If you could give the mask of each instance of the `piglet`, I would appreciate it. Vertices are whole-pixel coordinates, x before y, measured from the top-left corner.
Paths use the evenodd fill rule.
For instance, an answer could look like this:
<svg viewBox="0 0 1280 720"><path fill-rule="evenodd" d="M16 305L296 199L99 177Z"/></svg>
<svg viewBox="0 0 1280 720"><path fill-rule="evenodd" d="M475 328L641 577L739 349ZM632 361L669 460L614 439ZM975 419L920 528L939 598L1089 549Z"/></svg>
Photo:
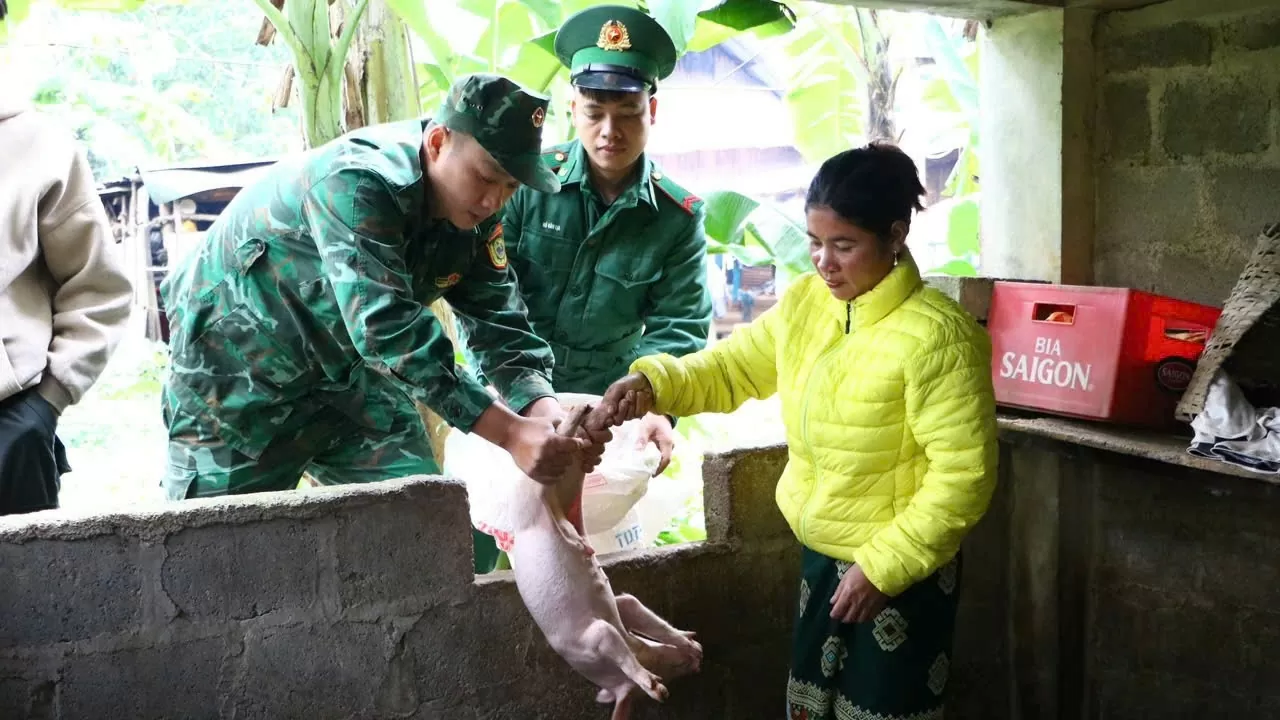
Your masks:
<svg viewBox="0 0 1280 720"><path fill-rule="evenodd" d="M662 681L700 670L702 648L692 633L677 630L629 594L615 595L581 527L568 519L565 511L580 497L585 469L573 465L555 485L543 485L523 476L510 500L513 529L512 565L519 592L528 610L553 649L577 671L598 687L597 702L614 704L611 720L628 720L636 694L644 693L661 703L669 693ZM588 404L573 409L557 432L573 435L583 423L595 430L609 425L607 417L592 415Z"/></svg>

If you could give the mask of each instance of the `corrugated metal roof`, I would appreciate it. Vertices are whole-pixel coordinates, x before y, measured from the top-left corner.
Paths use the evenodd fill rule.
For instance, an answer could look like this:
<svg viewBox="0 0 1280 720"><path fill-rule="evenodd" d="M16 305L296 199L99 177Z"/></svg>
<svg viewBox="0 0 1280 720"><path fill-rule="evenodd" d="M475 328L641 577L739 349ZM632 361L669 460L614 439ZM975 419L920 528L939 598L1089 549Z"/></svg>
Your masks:
<svg viewBox="0 0 1280 720"><path fill-rule="evenodd" d="M232 188L243 188L255 181L273 165L275 159L213 165L200 165L165 167L138 171L152 202L165 203L215 189Z"/></svg>

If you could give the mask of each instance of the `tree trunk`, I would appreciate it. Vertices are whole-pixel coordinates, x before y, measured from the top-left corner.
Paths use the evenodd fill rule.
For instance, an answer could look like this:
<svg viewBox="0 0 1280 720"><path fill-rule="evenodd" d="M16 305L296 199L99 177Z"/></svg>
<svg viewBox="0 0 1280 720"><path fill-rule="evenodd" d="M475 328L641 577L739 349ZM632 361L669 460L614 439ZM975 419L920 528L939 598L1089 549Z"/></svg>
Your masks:
<svg viewBox="0 0 1280 720"><path fill-rule="evenodd" d="M373 124L409 119L420 115L416 75L410 52L407 27L386 5L384 0L371 0L354 43L348 62L357 69L358 84L366 123Z"/></svg>
<svg viewBox="0 0 1280 720"><path fill-rule="evenodd" d="M896 78L892 70L888 52L890 37L885 33L875 10L857 9L857 18L863 35L863 53L867 75L868 112L867 139L872 141L881 140L896 142L898 138L892 113L896 94Z"/></svg>

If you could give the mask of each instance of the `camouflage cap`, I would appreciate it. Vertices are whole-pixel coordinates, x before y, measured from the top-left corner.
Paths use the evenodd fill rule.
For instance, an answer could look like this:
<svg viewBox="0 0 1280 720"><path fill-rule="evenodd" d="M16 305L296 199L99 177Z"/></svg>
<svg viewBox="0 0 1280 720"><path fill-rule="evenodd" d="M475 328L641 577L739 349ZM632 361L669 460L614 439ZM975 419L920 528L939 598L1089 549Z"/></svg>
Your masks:
<svg viewBox="0 0 1280 720"><path fill-rule="evenodd" d="M583 10L566 19L555 36L554 46L557 57L569 69L572 84L586 88L632 92L656 89L657 81L670 75L676 66L677 52L672 38L654 18L634 8L618 5L600 5Z"/></svg>
<svg viewBox="0 0 1280 720"><path fill-rule="evenodd" d="M554 193L560 189L559 180L542 159L542 129L549 101L547 97L531 93L505 77L493 74L477 73L460 78L454 83L434 118L435 122L452 130L470 135L511 175L522 183L538 191Z"/></svg>

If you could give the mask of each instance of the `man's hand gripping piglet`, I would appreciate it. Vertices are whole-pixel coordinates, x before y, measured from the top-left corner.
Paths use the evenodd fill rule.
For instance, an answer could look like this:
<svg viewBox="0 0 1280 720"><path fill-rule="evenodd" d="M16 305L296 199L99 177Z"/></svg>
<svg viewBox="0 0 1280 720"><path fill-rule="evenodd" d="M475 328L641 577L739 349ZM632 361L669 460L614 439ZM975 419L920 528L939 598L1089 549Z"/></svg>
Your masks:
<svg viewBox="0 0 1280 720"><path fill-rule="evenodd" d="M521 597L549 644L570 666L600 688L596 701L614 704L611 720L627 720L638 691L662 702L668 695L662 681L699 671L703 650L692 633L677 630L629 594L615 596L608 580L585 537L584 528L566 518L566 511L580 496L586 469L581 458L574 458L557 483L541 484L525 476L512 497L514 543L511 551L513 570ZM583 434L597 437L615 423L613 413L582 406L574 409L556 430L563 435Z"/></svg>

